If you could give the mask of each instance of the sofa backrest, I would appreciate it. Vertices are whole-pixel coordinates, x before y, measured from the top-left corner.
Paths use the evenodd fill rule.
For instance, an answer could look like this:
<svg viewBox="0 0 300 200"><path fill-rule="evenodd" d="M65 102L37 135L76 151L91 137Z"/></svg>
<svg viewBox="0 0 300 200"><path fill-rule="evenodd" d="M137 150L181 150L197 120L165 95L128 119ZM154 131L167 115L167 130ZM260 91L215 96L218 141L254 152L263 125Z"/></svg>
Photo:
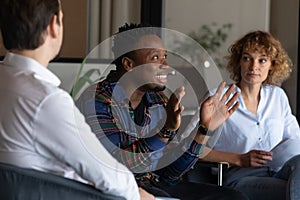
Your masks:
<svg viewBox="0 0 300 200"><path fill-rule="evenodd" d="M91 186L86 184L59 176L35 170L22 168L7 164L0 163L0 199L7 200L41 200L39 199L48 200L120 200L125 198L112 195L105 194Z"/></svg>

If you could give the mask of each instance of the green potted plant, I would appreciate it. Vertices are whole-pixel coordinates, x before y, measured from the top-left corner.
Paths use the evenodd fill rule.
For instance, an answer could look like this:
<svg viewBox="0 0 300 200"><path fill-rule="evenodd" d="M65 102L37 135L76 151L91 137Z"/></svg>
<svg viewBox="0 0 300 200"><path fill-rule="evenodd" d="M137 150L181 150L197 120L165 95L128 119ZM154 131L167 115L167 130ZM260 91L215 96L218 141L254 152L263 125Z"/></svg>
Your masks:
<svg viewBox="0 0 300 200"><path fill-rule="evenodd" d="M214 60L218 67L223 67L220 50L220 49L224 43L225 43L232 28L232 24L231 23L227 23L220 26L219 27L217 23L213 23L209 25L205 24L200 27L197 31L192 31L187 34L190 37L200 44ZM179 52L183 52L192 56L194 53L193 45L192 43L191 45L189 41L177 41L177 51Z"/></svg>

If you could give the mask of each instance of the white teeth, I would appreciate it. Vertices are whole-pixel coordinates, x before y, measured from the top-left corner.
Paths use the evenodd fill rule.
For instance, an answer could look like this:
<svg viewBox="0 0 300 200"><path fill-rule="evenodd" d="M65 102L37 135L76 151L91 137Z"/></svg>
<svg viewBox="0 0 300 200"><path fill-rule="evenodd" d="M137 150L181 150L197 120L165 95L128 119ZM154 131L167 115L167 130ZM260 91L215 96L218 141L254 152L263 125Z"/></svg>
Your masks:
<svg viewBox="0 0 300 200"><path fill-rule="evenodd" d="M159 79L166 79L167 77L167 75L157 75L156 77Z"/></svg>

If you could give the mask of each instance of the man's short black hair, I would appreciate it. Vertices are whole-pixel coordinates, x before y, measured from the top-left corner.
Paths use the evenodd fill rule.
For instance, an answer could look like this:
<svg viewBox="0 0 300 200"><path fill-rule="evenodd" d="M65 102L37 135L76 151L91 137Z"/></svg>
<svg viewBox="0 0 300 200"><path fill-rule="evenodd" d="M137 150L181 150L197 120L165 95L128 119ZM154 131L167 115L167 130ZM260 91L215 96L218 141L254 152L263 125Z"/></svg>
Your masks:
<svg viewBox="0 0 300 200"><path fill-rule="evenodd" d="M118 31L114 36L113 41L112 52L114 53L115 59L113 63L114 63L117 67L118 68L122 66L122 58L126 56L132 58L134 55L134 47L139 41L141 37L148 35L156 35L160 37L160 32L159 34L158 29L148 24L142 24L126 23L122 26L118 28L120 29Z"/></svg>

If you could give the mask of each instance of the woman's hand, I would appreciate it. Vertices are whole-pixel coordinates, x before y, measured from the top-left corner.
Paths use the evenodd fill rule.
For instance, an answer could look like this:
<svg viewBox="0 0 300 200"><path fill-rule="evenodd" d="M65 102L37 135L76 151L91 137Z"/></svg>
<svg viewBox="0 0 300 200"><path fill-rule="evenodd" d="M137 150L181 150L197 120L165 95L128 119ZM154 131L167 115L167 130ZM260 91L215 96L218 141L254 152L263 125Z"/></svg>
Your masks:
<svg viewBox="0 0 300 200"><path fill-rule="evenodd" d="M264 166L267 162L272 160L272 152L270 152L259 150L252 150L247 153L243 154L240 155L240 164L238 164L242 167L257 167Z"/></svg>

